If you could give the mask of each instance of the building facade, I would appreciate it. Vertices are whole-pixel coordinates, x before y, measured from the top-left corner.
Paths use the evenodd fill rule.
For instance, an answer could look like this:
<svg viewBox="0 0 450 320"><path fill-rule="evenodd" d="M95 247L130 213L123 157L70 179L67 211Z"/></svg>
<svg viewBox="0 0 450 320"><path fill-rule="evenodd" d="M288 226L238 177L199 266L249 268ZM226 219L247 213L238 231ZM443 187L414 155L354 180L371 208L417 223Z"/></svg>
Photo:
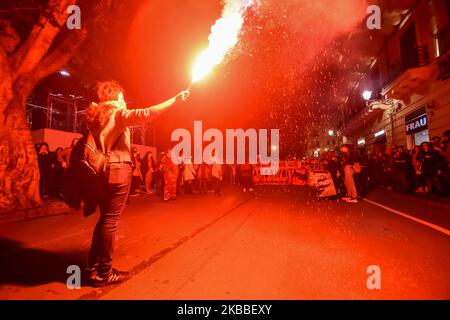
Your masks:
<svg viewBox="0 0 450 320"><path fill-rule="evenodd" d="M373 61L368 71L357 84L352 93L353 97L346 108L358 110L346 118L341 133L349 143L370 153L383 152L385 148L393 144L410 148L436 136L442 136L444 131L450 129L450 79L449 75L450 53L450 0L419 0L409 11L393 33L385 41L383 47Z"/></svg>
<svg viewBox="0 0 450 320"><path fill-rule="evenodd" d="M318 158L329 152L338 150L341 144L341 137L337 136L334 132L326 135L312 136L307 143L307 149L306 156L309 158Z"/></svg>

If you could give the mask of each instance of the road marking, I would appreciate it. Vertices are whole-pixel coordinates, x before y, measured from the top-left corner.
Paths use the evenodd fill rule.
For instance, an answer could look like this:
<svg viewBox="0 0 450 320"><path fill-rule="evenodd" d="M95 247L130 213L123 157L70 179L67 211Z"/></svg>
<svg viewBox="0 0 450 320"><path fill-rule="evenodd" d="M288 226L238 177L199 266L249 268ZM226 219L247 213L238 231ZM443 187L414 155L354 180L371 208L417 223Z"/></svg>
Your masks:
<svg viewBox="0 0 450 320"><path fill-rule="evenodd" d="M421 219L412 216L402 212L383 205L381 204L365 198L363 198L363 201L365 201L371 204L379 207L388 211L406 218L419 223L440 232L446 234L444 235L450 236L450 230L448 230L444 228Z"/></svg>

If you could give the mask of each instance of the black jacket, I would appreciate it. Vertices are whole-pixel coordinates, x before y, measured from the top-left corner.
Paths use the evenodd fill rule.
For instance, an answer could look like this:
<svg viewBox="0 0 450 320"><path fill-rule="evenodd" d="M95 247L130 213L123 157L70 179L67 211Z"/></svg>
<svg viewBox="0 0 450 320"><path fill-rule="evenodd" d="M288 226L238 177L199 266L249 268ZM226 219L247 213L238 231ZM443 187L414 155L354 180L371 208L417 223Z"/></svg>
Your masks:
<svg viewBox="0 0 450 320"><path fill-rule="evenodd" d="M86 137L82 137L74 147L71 153L70 161L70 165L64 180L63 192L65 202L72 208L79 210L81 207L81 202L85 203L83 212L85 217L92 215L96 210L99 200L102 196L103 186L102 180L104 176L98 173L84 161L85 159L85 149Z"/></svg>

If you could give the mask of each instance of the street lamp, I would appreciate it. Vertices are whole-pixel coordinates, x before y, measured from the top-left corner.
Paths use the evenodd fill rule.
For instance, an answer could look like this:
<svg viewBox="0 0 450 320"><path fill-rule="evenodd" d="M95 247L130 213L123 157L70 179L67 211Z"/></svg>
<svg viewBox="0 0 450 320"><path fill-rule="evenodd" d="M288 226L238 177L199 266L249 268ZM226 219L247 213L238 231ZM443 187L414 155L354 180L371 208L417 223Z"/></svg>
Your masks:
<svg viewBox="0 0 450 320"><path fill-rule="evenodd" d="M334 135L334 131L333 130L329 130L328 133L329 136L333 136Z"/></svg>
<svg viewBox="0 0 450 320"><path fill-rule="evenodd" d="M64 70L60 70L62 71L59 71L59 74L64 77L70 77L71 75L68 71Z"/></svg>
<svg viewBox="0 0 450 320"><path fill-rule="evenodd" d="M373 92L369 90L365 90L362 94L363 97L366 102L366 106L368 107L368 112L372 112L376 109L388 110L389 109L395 106L398 102L397 100L388 98L384 99L372 99L372 96Z"/></svg>
<svg viewBox="0 0 450 320"><path fill-rule="evenodd" d="M365 90L362 95L365 101L369 101L372 97L372 91L366 90Z"/></svg>

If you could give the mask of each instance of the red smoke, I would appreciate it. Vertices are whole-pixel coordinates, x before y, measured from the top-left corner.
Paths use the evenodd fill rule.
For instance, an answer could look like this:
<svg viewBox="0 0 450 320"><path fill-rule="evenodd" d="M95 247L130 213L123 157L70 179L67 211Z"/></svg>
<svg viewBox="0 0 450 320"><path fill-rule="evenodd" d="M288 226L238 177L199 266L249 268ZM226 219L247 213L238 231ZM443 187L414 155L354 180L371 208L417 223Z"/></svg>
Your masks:
<svg viewBox="0 0 450 320"><path fill-rule="evenodd" d="M239 43L225 63L220 66L206 79L194 87L190 104L184 108L171 112L158 121L159 145L168 146L172 129L180 127L191 128L194 120L202 120L206 126L221 128L252 127L278 127L282 129L281 134L282 143L290 134L299 138L293 125L298 118L306 119L309 111L303 108L319 103L320 90L336 91L337 89L325 89L333 77L321 74L331 56L340 51L333 41L346 36L360 26L366 13L367 5L365 0L255 0L253 5L248 11ZM129 67L128 82L136 102L157 102L188 85L193 59L206 44L211 26L221 14L220 2L204 1L200 6L196 0L169 0L149 3L136 20L131 31L127 61Z"/></svg>

